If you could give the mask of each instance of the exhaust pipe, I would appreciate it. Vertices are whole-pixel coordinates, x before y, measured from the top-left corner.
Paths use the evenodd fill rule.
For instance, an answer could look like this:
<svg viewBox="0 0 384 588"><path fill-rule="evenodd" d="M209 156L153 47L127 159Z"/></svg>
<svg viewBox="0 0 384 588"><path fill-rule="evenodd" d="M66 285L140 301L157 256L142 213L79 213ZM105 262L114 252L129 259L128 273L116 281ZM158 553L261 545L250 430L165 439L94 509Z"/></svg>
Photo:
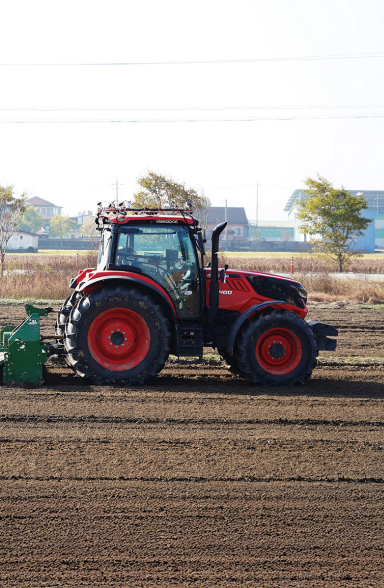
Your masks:
<svg viewBox="0 0 384 588"><path fill-rule="evenodd" d="M220 235L227 226L227 222L223 222L215 227L212 234L211 270L211 279L209 293L209 318L211 322L216 320L219 303L219 289L218 266L219 241Z"/></svg>

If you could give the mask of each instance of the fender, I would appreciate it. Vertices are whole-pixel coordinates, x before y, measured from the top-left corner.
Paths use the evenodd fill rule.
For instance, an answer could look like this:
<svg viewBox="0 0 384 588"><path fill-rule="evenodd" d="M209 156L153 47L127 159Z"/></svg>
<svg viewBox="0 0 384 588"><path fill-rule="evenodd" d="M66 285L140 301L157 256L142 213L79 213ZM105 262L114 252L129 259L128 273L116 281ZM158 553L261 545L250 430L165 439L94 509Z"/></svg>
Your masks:
<svg viewBox="0 0 384 588"><path fill-rule="evenodd" d="M80 292L90 292L100 287L102 283L112 280L115 280L127 282L135 284L141 287L145 286L147 288L153 291L155 294L160 296L166 304L166 306L170 311L174 318L176 318L176 310L172 300L165 290L155 282L149 278L144 277L141 279L135 276L119 275L114 274L112 275L105 274L95 278L79 283L76 290Z"/></svg>
<svg viewBox="0 0 384 588"><path fill-rule="evenodd" d="M227 346L227 350L230 356L233 356L234 344L236 336L240 328L243 324L249 317L267 307L282 306L289 306L287 302L275 300L273 301L266 301L252 306L240 315L233 323L230 329L229 333Z"/></svg>

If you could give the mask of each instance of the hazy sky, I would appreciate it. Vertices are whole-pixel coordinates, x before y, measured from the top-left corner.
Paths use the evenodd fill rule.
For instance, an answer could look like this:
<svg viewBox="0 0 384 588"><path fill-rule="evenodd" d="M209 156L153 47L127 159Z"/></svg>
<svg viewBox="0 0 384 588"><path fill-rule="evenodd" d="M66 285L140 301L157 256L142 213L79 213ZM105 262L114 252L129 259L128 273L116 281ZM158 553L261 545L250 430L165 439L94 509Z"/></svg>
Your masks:
<svg viewBox="0 0 384 588"><path fill-rule="evenodd" d="M205 192L214 205L245 206L250 220L256 217L256 182L259 181L259 220L286 219L283 209L293 190L303 186L304 179L319 173L338 186L354 189L384 189L384 0L211 0L188 2L181 0L112 0L104 1L0 0L0 184L13 184L18 192L26 191L60 205L70 214L94 208L97 201L114 199L118 179L119 199L129 199L135 191L137 178L152 169Z"/></svg>

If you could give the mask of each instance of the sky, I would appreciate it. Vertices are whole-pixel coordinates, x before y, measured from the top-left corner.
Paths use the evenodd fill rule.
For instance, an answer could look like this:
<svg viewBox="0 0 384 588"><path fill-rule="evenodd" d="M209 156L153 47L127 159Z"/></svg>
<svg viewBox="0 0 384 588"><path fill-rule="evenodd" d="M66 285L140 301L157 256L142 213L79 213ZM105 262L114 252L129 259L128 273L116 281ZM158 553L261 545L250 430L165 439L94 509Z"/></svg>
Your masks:
<svg viewBox="0 0 384 588"><path fill-rule="evenodd" d="M284 208L293 190L304 187L306 178L322 175L335 185L357 190L384 190L384 0L197 0L140 0L69 0L60 3L49 0L0 0L0 185L14 185L16 195L26 192L64 207L66 215L95 209L98 201L130 200L138 187L137 180L151 169L206 194L214 206L244 206L250 220L286 220Z"/></svg>

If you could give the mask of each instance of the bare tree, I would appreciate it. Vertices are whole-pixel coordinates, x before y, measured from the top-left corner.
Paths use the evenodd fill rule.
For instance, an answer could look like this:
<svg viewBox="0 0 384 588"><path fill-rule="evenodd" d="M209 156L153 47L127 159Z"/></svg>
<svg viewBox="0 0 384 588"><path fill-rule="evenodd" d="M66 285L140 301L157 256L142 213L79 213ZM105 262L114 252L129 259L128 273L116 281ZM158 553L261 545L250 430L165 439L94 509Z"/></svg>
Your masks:
<svg viewBox="0 0 384 588"><path fill-rule="evenodd" d="M4 269L5 255L8 242L15 231L21 218L27 207L26 198L27 196L24 192L18 199L14 194L14 190L13 186L0 186L0 266L1 276L3 275Z"/></svg>

